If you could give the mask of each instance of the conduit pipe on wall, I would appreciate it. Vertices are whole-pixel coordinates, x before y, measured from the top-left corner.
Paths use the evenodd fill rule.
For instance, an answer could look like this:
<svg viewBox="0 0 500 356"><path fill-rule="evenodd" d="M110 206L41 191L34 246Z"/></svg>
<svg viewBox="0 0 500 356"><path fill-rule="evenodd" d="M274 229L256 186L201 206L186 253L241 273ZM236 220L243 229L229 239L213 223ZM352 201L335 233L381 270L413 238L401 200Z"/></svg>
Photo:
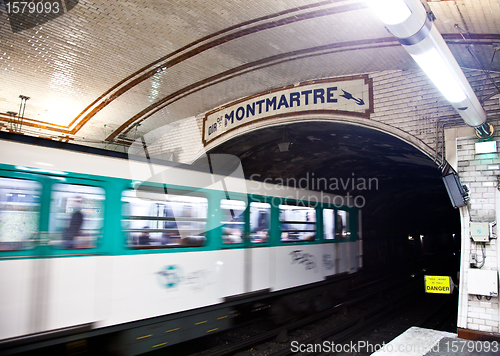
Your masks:
<svg viewBox="0 0 500 356"><path fill-rule="evenodd" d="M365 0L390 31L433 82L462 118L467 125L474 127L479 138L485 139L493 136L493 127L486 122L486 113L446 43L433 23L434 17L432 13L428 12L420 0Z"/></svg>

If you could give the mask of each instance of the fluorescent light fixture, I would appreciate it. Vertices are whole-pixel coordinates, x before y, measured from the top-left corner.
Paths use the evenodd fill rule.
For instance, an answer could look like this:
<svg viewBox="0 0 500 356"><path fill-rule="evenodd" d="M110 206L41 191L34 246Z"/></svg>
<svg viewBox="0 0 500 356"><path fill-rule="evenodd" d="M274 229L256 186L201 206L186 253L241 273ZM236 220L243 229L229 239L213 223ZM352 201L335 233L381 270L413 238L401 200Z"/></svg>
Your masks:
<svg viewBox="0 0 500 356"><path fill-rule="evenodd" d="M433 48L421 54L410 54L431 80L446 98L449 102L456 103L468 99L459 82L436 48Z"/></svg>
<svg viewBox="0 0 500 356"><path fill-rule="evenodd" d="M475 150L476 154L490 153L494 153L497 152L496 141L486 141L484 142L479 142L475 143Z"/></svg>
<svg viewBox="0 0 500 356"><path fill-rule="evenodd" d="M403 22L410 17L411 11L403 0L366 0L367 5L369 5L376 14L381 20L383 22L388 25L395 25Z"/></svg>

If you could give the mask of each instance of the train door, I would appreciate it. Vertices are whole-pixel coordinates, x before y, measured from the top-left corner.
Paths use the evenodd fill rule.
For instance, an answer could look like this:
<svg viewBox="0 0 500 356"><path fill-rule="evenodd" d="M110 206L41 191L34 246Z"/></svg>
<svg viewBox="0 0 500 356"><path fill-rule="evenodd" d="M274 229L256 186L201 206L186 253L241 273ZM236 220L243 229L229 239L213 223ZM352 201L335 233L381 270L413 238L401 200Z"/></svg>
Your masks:
<svg viewBox="0 0 500 356"><path fill-rule="evenodd" d="M271 214L271 203L254 201L249 203L248 218L248 232L245 241L245 292L254 292L269 289L271 285L271 265L270 261L271 257L270 240Z"/></svg>
<svg viewBox="0 0 500 356"><path fill-rule="evenodd" d="M280 290L317 282L323 280L323 270L322 257L325 251L324 246L321 242L320 238L317 234L317 208L298 202L291 201L278 206L279 212L280 232L275 261L276 271L276 281L275 286L276 290Z"/></svg>
<svg viewBox="0 0 500 356"><path fill-rule="evenodd" d="M2 288L0 295L0 339L14 337L78 325L85 325L97 320L96 305L98 290L101 286L96 255L102 254L104 249L102 238L104 214L105 187L103 182L92 182L68 178L46 176L21 172L0 171L0 284Z"/></svg>
<svg viewBox="0 0 500 356"><path fill-rule="evenodd" d="M271 211L270 204L261 202L252 202L248 204L246 198L232 195L231 199L222 199L220 203L222 250L221 287L223 296L228 297L268 289L270 285L270 251L269 247L270 217Z"/></svg>
<svg viewBox="0 0 500 356"><path fill-rule="evenodd" d="M107 183L100 181L69 178L51 180L50 189L50 202L47 206L48 212L48 228L46 232L46 238L42 243L47 244L45 265L43 269L47 271L43 280L45 305L42 321L45 329L51 330L76 325L88 324L104 318L99 309L98 302L105 303L107 290L110 284L109 265L110 261L102 257L110 242L104 239L105 227L105 214L109 216L111 204L106 205L106 197Z"/></svg>
<svg viewBox="0 0 500 356"><path fill-rule="evenodd" d="M245 227L245 213L247 206L247 200L242 196L234 195L230 197L226 196L220 200L218 210L220 213L219 227L221 232L222 248L220 260L221 264L219 269L220 275L221 297L228 297L245 294L245 251L244 247Z"/></svg>
<svg viewBox="0 0 500 356"><path fill-rule="evenodd" d="M46 227L46 217L42 208L43 202L47 200L48 196L43 184L44 180L41 176L20 172L0 170L0 283L2 292L0 294L0 339L12 338L39 331L38 320L38 315L41 311L41 306L37 297L41 286L35 282L42 272L38 267L40 264L38 260L42 255L42 251L39 245L40 232Z"/></svg>

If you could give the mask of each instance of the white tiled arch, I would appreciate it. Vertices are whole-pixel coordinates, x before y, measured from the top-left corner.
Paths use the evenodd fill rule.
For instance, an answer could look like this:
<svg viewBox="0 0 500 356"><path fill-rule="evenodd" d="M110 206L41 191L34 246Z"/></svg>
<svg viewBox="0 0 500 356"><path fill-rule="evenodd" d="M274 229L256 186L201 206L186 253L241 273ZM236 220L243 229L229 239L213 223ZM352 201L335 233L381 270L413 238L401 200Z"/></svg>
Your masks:
<svg viewBox="0 0 500 356"><path fill-rule="evenodd" d="M382 122L360 117L344 115L320 114L297 114L296 116L282 117L269 119L255 122L235 129L216 139L200 150L193 160L194 161L206 152L219 145L236 137L264 128L284 125L307 121L345 123L353 126L353 131L358 126L377 130L395 137L415 147L426 155L438 165L443 161L436 159L435 151L420 139L394 126L389 125Z"/></svg>

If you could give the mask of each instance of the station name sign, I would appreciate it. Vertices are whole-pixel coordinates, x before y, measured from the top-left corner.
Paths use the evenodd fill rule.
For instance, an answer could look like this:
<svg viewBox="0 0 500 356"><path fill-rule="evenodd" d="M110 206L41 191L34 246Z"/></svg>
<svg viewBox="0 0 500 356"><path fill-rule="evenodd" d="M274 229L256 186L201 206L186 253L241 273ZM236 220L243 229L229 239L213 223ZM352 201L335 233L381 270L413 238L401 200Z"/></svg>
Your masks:
<svg viewBox="0 0 500 356"><path fill-rule="evenodd" d="M373 111L373 99L372 80L365 75L350 77L326 79L307 82L294 86L276 89L257 94L237 101L216 109L206 114L203 123L203 142L205 146L213 140L235 129L258 121L289 116L296 116L302 114L327 113L366 117Z"/></svg>

